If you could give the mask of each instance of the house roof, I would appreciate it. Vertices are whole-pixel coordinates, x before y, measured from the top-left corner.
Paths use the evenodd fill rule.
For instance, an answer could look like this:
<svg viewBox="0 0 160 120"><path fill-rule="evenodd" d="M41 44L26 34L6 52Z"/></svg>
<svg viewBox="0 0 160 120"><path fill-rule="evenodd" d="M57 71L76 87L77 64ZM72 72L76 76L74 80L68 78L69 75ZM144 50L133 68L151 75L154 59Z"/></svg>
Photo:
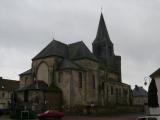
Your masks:
<svg viewBox="0 0 160 120"><path fill-rule="evenodd" d="M31 85L21 88L20 88L16 91L21 91L34 90L47 90L48 89L48 85L43 81L39 80L35 80Z"/></svg>
<svg viewBox="0 0 160 120"><path fill-rule="evenodd" d="M147 92L144 88L143 90L143 87L140 87L136 85L134 89L133 90L133 95L134 97L147 96Z"/></svg>
<svg viewBox="0 0 160 120"><path fill-rule="evenodd" d="M32 73L32 69L30 69L26 71L18 75L21 75L19 76L23 75L27 75Z"/></svg>
<svg viewBox="0 0 160 120"><path fill-rule="evenodd" d="M66 44L60 42L55 40L52 40L42 51L35 56L32 60L34 60L47 57L53 56L57 56L61 57L66 58L68 54L67 52L68 50L66 49L68 49Z"/></svg>
<svg viewBox="0 0 160 120"><path fill-rule="evenodd" d="M15 90L19 88L19 81L13 80L3 79L1 76L0 78L0 90L4 90L11 91Z"/></svg>
<svg viewBox="0 0 160 120"><path fill-rule="evenodd" d="M101 14L99 23L96 37L93 43L95 43L99 41L104 41L108 42L113 45L113 44L110 39L107 28L105 22L102 12Z"/></svg>
<svg viewBox="0 0 160 120"><path fill-rule="evenodd" d="M159 76L160 76L160 68L158 69L149 76L152 78Z"/></svg>
<svg viewBox="0 0 160 120"><path fill-rule="evenodd" d="M81 42L77 42L75 43L69 44L69 55L70 59L74 59L72 60L79 59L86 58L96 61L98 61L96 57L94 55L87 47L84 43L83 41L79 41Z"/></svg>

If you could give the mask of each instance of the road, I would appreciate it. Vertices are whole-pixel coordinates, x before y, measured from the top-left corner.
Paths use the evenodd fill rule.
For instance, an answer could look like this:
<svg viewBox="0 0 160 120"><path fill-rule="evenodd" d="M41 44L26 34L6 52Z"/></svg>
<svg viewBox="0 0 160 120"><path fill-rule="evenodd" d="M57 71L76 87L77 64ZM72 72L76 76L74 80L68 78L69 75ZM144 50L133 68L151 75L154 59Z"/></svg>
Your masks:
<svg viewBox="0 0 160 120"><path fill-rule="evenodd" d="M99 117L93 116L68 116L64 117L64 120L136 120L137 117L141 115L120 115L118 116L103 116Z"/></svg>
<svg viewBox="0 0 160 120"><path fill-rule="evenodd" d="M140 115L134 114L136 115L125 115L111 116L99 116L101 117L93 116L66 116L61 120L137 120L135 119L139 116L142 116ZM0 119L1 120L13 120L8 117L6 116L1 116ZM38 119L33 119L36 120Z"/></svg>

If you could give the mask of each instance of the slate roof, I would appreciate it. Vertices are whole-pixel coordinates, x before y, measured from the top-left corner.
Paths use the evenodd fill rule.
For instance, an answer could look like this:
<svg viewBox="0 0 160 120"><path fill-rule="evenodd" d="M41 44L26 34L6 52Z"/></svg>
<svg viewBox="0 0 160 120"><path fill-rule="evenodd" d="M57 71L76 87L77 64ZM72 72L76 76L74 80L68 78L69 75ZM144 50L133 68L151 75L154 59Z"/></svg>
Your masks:
<svg viewBox="0 0 160 120"><path fill-rule="evenodd" d="M136 85L134 89L133 90L133 96L136 97L146 96L147 98L147 92L144 88L143 90L143 87L140 87Z"/></svg>
<svg viewBox="0 0 160 120"><path fill-rule="evenodd" d="M27 75L32 73L32 69L30 69L26 71L18 75L21 75L19 76L23 75Z"/></svg>
<svg viewBox="0 0 160 120"><path fill-rule="evenodd" d="M47 90L48 88L48 86L44 81L36 80L30 85L26 87L20 88L16 91L21 91L34 90Z"/></svg>
<svg viewBox="0 0 160 120"><path fill-rule="evenodd" d="M57 56L67 59L65 58L73 60L79 59L86 58L96 61L97 61L97 59L94 55L87 47L82 41L67 45L58 41L54 40L48 44L42 51L35 56L32 60L34 60L47 57L53 56ZM24 74L23 72L22 74Z"/></svg>
<svg viewBox="0 0 160 120"><path fill-rule="evenodd" d="M129 86L129 87L131 86L125 83L115 81L109 80L110 81L106 81L113 84L115 84L123 86Z"/></svg>
<svg viewBox="0 0 160 120"><path fill-rule="evenodd" d="M160 68L158 69L149 76L152 78L159 76L160 76Z"/></svg>
<svg viewBox="0 0 160 120"><path fill-rule="evenodd" d="M19 88L19 81L13 80L3 79L1 76L0 78L0 90L4 90L11 91L15 90Z"/></svg>
<svg viewBox="0 0 160 120"><path fill-rule="evenodd" d="M53 56L57 56L61 57L66 58L68 54L67 52L68 50L66 49L68 49L66 44L60 42L55 40L52 40L42 51L35 56L32 60L34 60L47 57Z"/></svg>
<svg viewBox="0 0 160 120"><path fill-rule="evenodd" d="M107 29L104 18L102 12L101 14L99 23L96 37L93 43L93 44L99 41L106 41L110 43L111 44L113 44L110 39Z"/></svg>
<svg viewBox="0 0 160 120"><path fill-rule="evenodd" d="M59 68L59 70L66 69L81 69L78 65L67 59L64 59L60 65Z"/></svg>
<svg viewBox="0 0 160 120"><path fill-rule="evenodd" d="M84 41L79 41L81 42L77 42L75 43L69 44L69 55L70 59L74 59L72 60L78 59L87 58L95 61L99 61L98 60L94 55L87 47L83 42Z"/></svg>

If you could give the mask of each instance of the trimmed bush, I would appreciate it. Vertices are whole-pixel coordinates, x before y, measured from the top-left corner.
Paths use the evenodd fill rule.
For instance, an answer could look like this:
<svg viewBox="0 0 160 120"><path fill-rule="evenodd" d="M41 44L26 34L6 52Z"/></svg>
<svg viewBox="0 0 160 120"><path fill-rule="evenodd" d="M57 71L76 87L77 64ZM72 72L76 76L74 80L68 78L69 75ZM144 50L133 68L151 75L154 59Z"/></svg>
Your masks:
<svg viewBox="0 0 160 120"><path fill-rule="evenodd" d="M151 107L158 107L159 106L158 102L157 89L156 84L154 79L152 79L150 85L149 84L148 95L148 106Z"/></svg>
<svg viewBox="0 0 160 120"><path fill-rule="evenodd" d="M51 84L48 88L49 91L59 93L57 92L62 92L61 89L54 84Z"/></svg>

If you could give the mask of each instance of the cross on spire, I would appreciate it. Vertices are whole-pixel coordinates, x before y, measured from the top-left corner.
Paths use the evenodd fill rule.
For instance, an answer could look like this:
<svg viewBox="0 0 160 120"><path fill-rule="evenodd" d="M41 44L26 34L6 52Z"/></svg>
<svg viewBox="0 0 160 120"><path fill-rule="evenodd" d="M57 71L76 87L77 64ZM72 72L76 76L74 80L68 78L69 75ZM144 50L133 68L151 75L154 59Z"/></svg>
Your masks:
<svg viewBox="0 0 160 120"><path fill-rule="evenodd" d="M101 12L102 14L103 7L101 4Z"/></svg>

